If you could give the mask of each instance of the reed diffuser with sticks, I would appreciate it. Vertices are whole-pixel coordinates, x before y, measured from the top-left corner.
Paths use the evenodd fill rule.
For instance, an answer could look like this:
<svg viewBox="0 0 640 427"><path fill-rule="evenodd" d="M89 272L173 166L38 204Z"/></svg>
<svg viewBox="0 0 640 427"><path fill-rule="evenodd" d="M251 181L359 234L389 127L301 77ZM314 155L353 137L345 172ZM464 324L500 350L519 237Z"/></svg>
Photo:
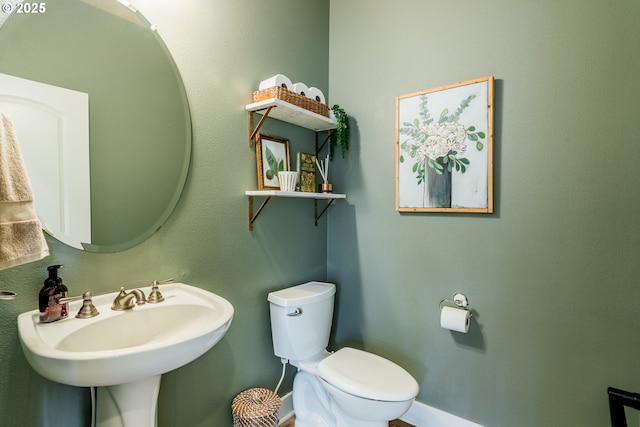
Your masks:
<svg viewBox="0 0 640 427"><path fill-rule="evenodd" d="M332 193L332 184L328 183L329 160L329 153L324 160L319 160L321 161L316 160L316 164L321 175L323 180L322 184L320 184L320 191L323 193Z"/></svg>

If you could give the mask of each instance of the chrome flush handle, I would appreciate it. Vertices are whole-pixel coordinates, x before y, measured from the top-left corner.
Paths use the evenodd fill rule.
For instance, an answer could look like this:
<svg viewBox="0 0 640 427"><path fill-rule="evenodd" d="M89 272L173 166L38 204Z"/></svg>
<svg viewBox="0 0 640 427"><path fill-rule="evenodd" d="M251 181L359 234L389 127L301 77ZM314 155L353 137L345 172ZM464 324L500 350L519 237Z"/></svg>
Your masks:
<svg viewBox="0 0 640 427"><path fill-rule="evenodd" d="M296 308L294 312L290 313L287 313L287 316L296 317L301 316L303 312L303 311L300 307Z"/></svg>

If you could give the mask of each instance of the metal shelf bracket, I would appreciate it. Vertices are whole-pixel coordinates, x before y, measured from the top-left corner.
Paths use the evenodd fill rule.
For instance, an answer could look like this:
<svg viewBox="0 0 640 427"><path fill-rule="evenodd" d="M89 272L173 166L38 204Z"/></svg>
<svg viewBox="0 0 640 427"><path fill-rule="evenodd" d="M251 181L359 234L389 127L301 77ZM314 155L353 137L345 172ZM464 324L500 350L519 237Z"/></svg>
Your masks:
<svg viewBox="0 0 640 427"><path fill-rule="evenodd" d="M322 216L333 203L336 199L329 199L324 207L318 215L318 199L314 199L314 222L315 226L317 226L319 220Z"/></svg>
<svg viewBox="0 0 640 427"><path fill-rule="evenodd" d="M253 232L253 224L263 209L272 197L268 195L255 212L254 211L254 196L249 196L249 230Z"/></svg>
<svg viewBox="0 0 640 427"><path fill-rule="evenodd" d="M271 107L267 107L265 112L262 116L257 125L254 128L254 113L261 110L249 111L249 130L250 134L249 141L249 147L252 148L254 147L254 143L257 143L259 139L259 131L263 124L265 120L274 106L269 106Z"/></svg>

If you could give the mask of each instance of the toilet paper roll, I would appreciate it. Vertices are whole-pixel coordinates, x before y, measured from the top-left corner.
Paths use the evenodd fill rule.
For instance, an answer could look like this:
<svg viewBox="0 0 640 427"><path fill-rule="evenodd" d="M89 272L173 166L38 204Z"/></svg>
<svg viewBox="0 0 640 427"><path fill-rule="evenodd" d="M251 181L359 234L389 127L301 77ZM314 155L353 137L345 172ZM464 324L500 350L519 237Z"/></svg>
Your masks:
<svg viewBox="0 0 640 427"><path fill-rule="evenodd" d="M289 78L282 74L278 74L260 82L259 86L259 90L270 88L276 86L280 86L285 88L289 90L293 90L293 84Z"/></svg>
<svg viewBox="0 0 640 427"><path fill-rule="evenodd" d="M293 91L303 96L308 97L309 97L309 88L304 83L300 82L293 84Z"/></svg>
<svg viewBox="0 0 640 427"><path fill-rule="evenodd" d="M316 87L309 87L308 92L308 97L317 101L323 104L326 104L325 99L325 97L322 91Z"/></svg>
<svg viewBox="0 0 640 427"><path fill-rule="evenodd" d="M464 333L468 333L470 318L470 313L468 310L446 306L444 306L441 310L440 324L442 328Z"/></svg>

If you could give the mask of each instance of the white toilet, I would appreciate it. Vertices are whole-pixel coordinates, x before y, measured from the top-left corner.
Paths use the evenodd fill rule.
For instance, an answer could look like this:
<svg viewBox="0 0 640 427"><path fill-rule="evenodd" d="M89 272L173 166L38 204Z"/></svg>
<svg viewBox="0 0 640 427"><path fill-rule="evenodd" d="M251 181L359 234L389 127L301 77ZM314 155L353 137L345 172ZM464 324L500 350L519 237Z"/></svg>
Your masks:
<svg viewBox="0 0 640 427"><path fill-rule="evenodd" d="M335 284L319 282L310 282L304 284L269 293L271 323L274 352L276 356L298 368L293 387L293 404L297 427L387 427L389 421L399 417L409 409L419 390L416 380L405 370L391 361L367 352L346 347L330 354L326 349L329 340L335 296Z"/></svg>

